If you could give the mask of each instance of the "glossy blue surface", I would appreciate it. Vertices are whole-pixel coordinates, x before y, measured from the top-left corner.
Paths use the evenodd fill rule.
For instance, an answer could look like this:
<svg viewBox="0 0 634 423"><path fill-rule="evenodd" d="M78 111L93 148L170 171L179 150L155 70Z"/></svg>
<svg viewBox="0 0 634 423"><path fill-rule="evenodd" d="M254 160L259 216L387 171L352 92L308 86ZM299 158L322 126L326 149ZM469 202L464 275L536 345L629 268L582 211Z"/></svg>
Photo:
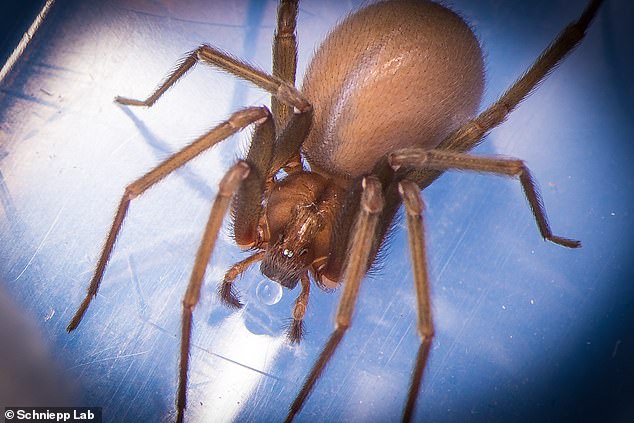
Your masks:
<svg viewBox="0 0 634 423"><path fill-rule="evenodd" d="M3 347L0 405L70 402L103 407L105 421L170 421L174 416L182 297L219 178L248 143L248 130L199 158L133 202L101 288L79 329L69 335L64 330L82 299L124 186L239 108L269 103L267 93L200 65L150 109L130 109L113 104L114 95L145 97L183 54L205 41L270 71L270 47L276 8L274 1L59 1L24 57L0 87L0 287L2 303L1 333L18 347L14 353ZM517 180L466 173L448 173L425 191L427 239L436 332L416 419L428 421L577 421L587 417L618 421L632 419L634 298L632 263L634 124L634 54L631 47L633 6L624 0L606 3L581 46L475 151L480 154L501 154L525 159L539 183L554 232L582 240L583 249L568 250L542 241ZM281 299L255 267L238 282L247 305L236 313L219 305L215 288L227 268L245 256L232 244L226 224L208 269L201 302L196 310L189 387L188 421L280 421L329 334L339 295L313 290L306 320L308 335L300 347L288 346L283 333L296 292L284 291ZM415 304L403 222L397 228L381 271L364 281L353 325L297 421L391 421L400 418L418 340L415 329ZM584 9L584 1L524 2L453 0L453 7L473 25L486 53L487 83L484 105L489 104L526 69L555 35ZM299 82L310 56L329 29L359 2L303 1L299 17ZM21 369L49 358L52 378L61 376L68 386L38 382L18 396L10 387L25 380ZM38 341L21 343L20 333L37 333Z"/></svg>

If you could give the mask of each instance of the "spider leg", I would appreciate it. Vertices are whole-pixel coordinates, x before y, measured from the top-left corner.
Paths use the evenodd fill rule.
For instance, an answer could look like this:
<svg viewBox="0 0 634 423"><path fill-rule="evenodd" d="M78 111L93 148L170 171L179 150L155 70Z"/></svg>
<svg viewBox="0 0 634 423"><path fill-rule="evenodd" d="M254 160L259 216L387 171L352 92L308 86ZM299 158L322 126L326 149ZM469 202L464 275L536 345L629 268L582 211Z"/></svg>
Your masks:
<svg viewBox="0 0 634 423"><path fill-rule="evenodd" d="M285 421L290 422L302 407L326 365L329 362L345 333L350 326L353 313L361 282L367 270L375 235L376 227L379 222L379 218L384 205L380 182L376 177L370 176L363 179L363 190L361 198L361 206L352 230L353 236L349 246L349 257L343 275L343 290L336 315L335 328L328 341L312 368L301 389L291 406Z"/></svg>
<svg viewBox="0 0 634 423"><path fill-rule="evenodd" d="M563 58L575 48L584 37L588 28L604 0L592 0L583 12L579 19L566 27L558 36L542 53L529 69L494 103L476 117L449 134L439 145L437 149L465 152L477 146L489 131L502 123L521 101L526 98L539 83L561 62ZM407 179L415 180L421 189L425 188L441 175L442 171L431 169L418 169L411 172Z"/></svg>
<svg viewBox="0 0 634 423"><path fill-rule="evenodd" d="M561 237L553 234L548 223L545 210L540 195L529 170L522 160L505 158L478 157L465 153L441 150L428 150L413 148L400 150L390 154L389 160L392 167L410 166L440 170L453 169L466 170L518 177L530 206L541 234L543 238L557 244L570 248L577 248L582 245L579 241Z"/></svg>
<svg viewBox="0 0 634 423"><path fill-rule="evenodd" d="M304 334L304 326L303 321L308 303L310 288L310 281L307 274L303 274L300 279L301 285L301 291L294 304L292 315L293 319L287 333L287 337L291 343L299 344Z"/></svg>
<svg viewBox="0 0 634 423"><path fill-rule="evenodd" d="M208 45L202 45L187 55L146 100L139 100L116 96L115 101L121 104L131 106L151 106L177 81L184 75L199 61L219 68L239 78L246 80L271 93L283 103L292 106L301 112L305 112L311 109L311 105L298 90L288 83L277 77L270 75L219 50Z"/></svg>
<svg viewBox="0 0 634 423"><path fill-rule="evenodd" d="M297 59L297 44L295 31L297 22L298 4L298 0L281 0L278 5L277 26L275 33L272 50L273 64L272 70L273 76L279 78L294 87L295 82ZM271 109L276 122L281 129L286 125L291 115L292 111L289 106L281 102L276 98L272 96L271 103Z"/></svg>
<svg viewBox="0 0 634 423"><path fill-rule="evenodd" d="M301 145L306 138L312 124L313 113L311 108L302 113L294 113L275 141L275 152L272 162L269 175L272 177L278 171L283 168L294 167L298 170L302 170L301 162L296 163L299 157Z"/></svg>
<svg viewBox="0 0 634 423"><path fill-rule="evenodd" d="M72 331L78 326L90 303L97 293L108 261L128 210L130 201L143 193L173 171L186 163L204 151L250 124L271 117L267 107L252 107L236 112L226 121L217 126L178 152L174 154L143 176L127 186L121 199L111 228L105 243L93 277L91 281L85 298L67 327L67 331Z"/></svg>
<svg viewBox="0 0 634 423"><path fill-rule="evenodd" d="M277 101L272 104L285 105L287 110L282 122L278 122L277 128L282 128L276 142L276 171L284 167L288 171L302 170L299 148L312 124L312 106L308 101L294 86L295 65L290 65L296 61L288 58L296 55L296 47L294 42L290 44L283 40L293 38L297 11L296 1L283 0L278 11L278 25L279 47L275 47L274 60L278 65L280 76L270 75L215 48L204 44L184 57L160 84L156 90L145 100L140 100L117 96L114 100L121 104L131 106L151 106L199 61L221 69L237 77L248 81L272 94ZM294 113L290 113L291 107Z"/></svg>
<svg viewBox="0 0 634 423"><path fill-rule="evenodd" d="M212 207L202 240L197 253L190 280L183 301L183 306L181 340L178 395L177 400L177 422L182 422L186 403L187 378L189 363L189 354L191 346L192 314L194 308L199 301L201 288L206 268L212 254L221 224L234 194L242 182L248 176L250 169L249 165L243 161L238 161L225 175L219 185L218 193Z"/></svg>
<svg viewBox="0 0 634 423"><path fill-rule="evenodd" d="M240 302L239 297L233 288L233 283L235 279L243 273L254 263L262 260L265 253L264 251L260 251L233 265L226 273L222 283L219 288L219 294L222 302L229 307L234 308L240 308L244 305Z"/></svg>
<svg viewBox="0 0 634 423"><path fill-rule="evenodd" d="M275 134L275 124L273 119L269 119L256 126L245 161L250 165L251 171L248 177L241 185L232 203L233 230L236 243L242 248L250 248L261 244L261 236L258 232L258 224L263 213L262 201L267 188L266 184L274 154Z"/></svg>
<svg viewBox="0 0 634 423"><path fill-rule="evenodd" d="M567 26L550 46L545 50L531 67L493 104L474 119L470 121L455 131L442 141L438 148L462 151L470 150L483 138L486 133L504 121L508 115L557 65L563 58L575 48L585 35L588 27L595 16L603 0L592 0L586 8L578 20Z"/></svg>
<svg viewBox="0 0 634 423"><path fill-rule="evenodd" d="M234 235L237 244L243 248L261 248L267 237L266 230L266 218L264 214L263 200L272 188L272 181L275 173L289 162L295 154L299 154L299 150L312 121L312 111L293 115L289 123L274 142L275 132L272 118L257 126L245 161L250 164L251 170L248 177L241 185L232 205L232 212L234 224ZM233 281L251 265L262 259L264 252L259 252L236 264L226 273L223 282L219 288L220 299L228 306L234 308L242 307L238 296L233 287Z"/></svg>
<svg viewBox="0 0 634 423"><path fill-rule="evenodd" d="M297 61L297 44L295 31L296 27L298 10L298 0L280 0L278 7L277 26L274 38L272 51L273 63L273 76L279 78L292 86L295 86L296 69ZM280 101L274 96L271 97L271 109L279 128L285 128L292 116L292 108ZM284 170L289 174L302 169L301 157L298 151L284 166Z"/></svg>
<svg viewBox="0 0 634 423"><path fill-rule="evenodd" d="M417 355L416 362L412 375L407 402L404 410L403 421L407 423L411 420L421 384L434 333L434 329L431 308L429 282L425 249L423 217L424 204L420 195L420 189L416 183L408 180L400 181L398 189L405 206L409 236L409 247L411 255L417 301L418 319L417 326L421 342Z"/></svg>

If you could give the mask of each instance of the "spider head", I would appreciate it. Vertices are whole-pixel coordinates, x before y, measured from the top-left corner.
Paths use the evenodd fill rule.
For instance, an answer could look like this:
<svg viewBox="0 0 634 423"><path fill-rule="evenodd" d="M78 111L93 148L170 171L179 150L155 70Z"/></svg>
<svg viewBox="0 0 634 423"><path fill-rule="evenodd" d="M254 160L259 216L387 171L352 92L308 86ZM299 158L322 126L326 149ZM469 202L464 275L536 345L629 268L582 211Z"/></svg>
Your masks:
<svg viewBox="0 0 634 423"><path fill-rule="evenodd" d="M265 253L260 266L261 273L286 288L293 289L298 283L301 277L309 272L317 276L316 269L323 265L324 258L328 256L328 249L331 236L331 222L339 195L339 188L329 185L327 180L318 174L305 172L297 172L279 181L272 190L267 203L265 223L262 225ZM315 265L316 258L319 263Z"/></svg>
<svg viewBox="0 0 634 423"><path fill-rule="evenodd" d="M280 238L277 242L269 246L266 251L260 266L260 272L270 279L291 290L295 288L302 274L306 273L307 269L311 262L307 249L302 247L296 249L282 238Z"/></svg>
<svg viewBox="0 0 634 423"><path fill-rule="evenodd" d="M317 211L315 203L299 205L293 208L288 221L282 230L278 232L266 249L264 257L261 263L260 270L265 276L287 288L292 289L296 286L301 276L306 273L314 257L314 239L323 226L323 218Z"/></svg>

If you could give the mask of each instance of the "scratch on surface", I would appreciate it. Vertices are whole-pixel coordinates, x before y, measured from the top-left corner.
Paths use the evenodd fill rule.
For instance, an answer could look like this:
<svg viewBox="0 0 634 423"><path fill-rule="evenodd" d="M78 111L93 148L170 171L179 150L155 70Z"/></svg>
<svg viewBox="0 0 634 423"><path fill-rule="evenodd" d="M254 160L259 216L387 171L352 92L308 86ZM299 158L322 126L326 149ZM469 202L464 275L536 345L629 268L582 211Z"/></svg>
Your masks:
<svg viewBox="0 0 634 423"><path fill-rule="evenodd" d="M221 359L244 368L255 372L264 376L278 381L287 382L283 379L279 377L261 370L252 367L241 363L219 354L213 352L194 343L191 343L192 347L207 353L213 356ZM176 335L168 331L155 323L148 321L148 323L156 328L160 331L176 339Z"/></svg>
<svg viewBox="0 0 634 423"><path fill-rule="evenodd" d="M100 355L109 351L109 350L113 350L117 347L113 346L112 347L108 347L95 352L91 353L87 355L86 359L90 359L92 357L96 357Z"/></svg>
<svg viewBox="0 0 634 423"><path fill-rule="evenodd" d="M171 15L164 15L136 9L128 7L121 7L121 9L141 16L147 16L152 18L156 18L174 21L207 26L214 27L229 28L233 28L240 29L245 27L241 24L229 24L217 22L211 22L200 20L184 18ZM273 28L273 25L262 25L263 28Z"/></svg>
<svg viewBox="0 0 634 423"><path fill-rule="evenodd" d="M434 384L437 379L438 374L441 370L445 368L445 364L449 358L452 354L456 347L459 339L464 339L463 335L469 323L473 320L477 310L481 307L483 301L488 295L489 288L487 286L481 293L464 323L452 341L445 355L439 365L437 366L435 371L431 378L431 383L430 390Z"/></svg>
<svg viewBox="0 0 634 423"><path fill-rule="evenodd" d="M279 381L284 381L283 379L274 375L252 367L228 358L216 353L214 353L204 348L193 345L196 347L208 353L209 354L231 363L252 371L262 375L273 379Z"/></svg>
<svg viewBox="0 0 634 423"><path fill-rule="evenodd" d="M30 266L35 258L39 253L50 234L57 224L62 213L66 205L67 204L63 204L59 210L53 221L51 225L33 254L24 268L16 278L11 282L17 282Z"/></svg>
<svg viewBox="0 0 634 423"><path fill-rule="evenodd" d="M133 140L134 136L131 136L127 137L118 144L115 148L110 151L110 155L109 156L111 157L115 155L123 148Z"/></svg>
<svg viewBox="0 0 634 423"><path fill-rule="evenodd" d="M147 311L148 307L139 281L137 269L131 254L127 254L126 258L127 258L128 269L129 271L133 286L134 286L138 296L139 310L143 320L147 320Z"/></svg>
<svg viewBox="0 0 634 423"><path fill-rule="evenodd" d="M442 275L443 277L445 271L450 263L454 263L453 259L460 246L462 245L465 238L466 234L472 225L474 220L470 217L460 233L460 236L454 244L454 246L448 256L440 270L437 277L437 280L442 280Z"/></svg>
<svg viewBox="0 0 634 423"><path fill-rule="evenodd" d="M412 327L412 323L410 323L407 328L407 330L403 332L397 343L393 348L392 353L389 357L386 363L386 365L391 362L399 349L404 340L410 336L410 332Z"/></svg>
<svg viewBox="0 0 634 423"><path fill-rule="evenodd" d="M616 355L618 351L618 349L622 341L620 340L622 339L618 339L615 344L611 357L611 358L615 358Z"/></svg>
<svg viewBox="0 0 634 423"><path fill-rule="evenodd" d="M130 358L146 354L150 352L150 350L145 351L123 355L119 355L93 360L83 363L78 364L65 369L68 371L76 368L83 367L94 364L108 361L115 360Z"/></svg>
<svg viewBox="0 0 634 423"><path fill-rule="evenodd" d="M159 325L149 320L145 323L147 323L155 328L161 332L165 334L174 338L176 338L177 337L166 329Z"/></svg>

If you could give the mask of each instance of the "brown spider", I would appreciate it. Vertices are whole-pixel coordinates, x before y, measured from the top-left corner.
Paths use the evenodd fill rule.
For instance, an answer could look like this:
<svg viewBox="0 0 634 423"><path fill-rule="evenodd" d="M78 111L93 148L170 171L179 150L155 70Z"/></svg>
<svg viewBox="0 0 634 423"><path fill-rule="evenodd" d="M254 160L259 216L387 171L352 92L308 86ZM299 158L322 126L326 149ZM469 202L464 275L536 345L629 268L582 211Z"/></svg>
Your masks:
<svg viewBox="0 0 634 423"><path fill-rule="evenodd" d="M221 300L230 307L242 307L232 283L250 266L259 261L261 273L291 290L301 281L301 291L294 304L288 338L293 343L300 342L303 332L303 320L308 302L311 278L321 288L343 287L334 330L290 408L287 422L298 413L350 325L361 280L374 262L401 202L405 206L418 309L418 331L421 339L402 420L411 419L434 333L431 313L422 221L423 202L419 193L449 168L518 177L544 239L566 247L579 248L580 242L552 234L539 194L522 160L473 156L467 153L504 119L583 37L602 1L592 0L579 19L566 28L527 71L496 102L474 118L482 97L484 74L481 47L468 25L450 9L432 2L396 1L376 3L356 12L338 25L321 45L308 68L301 90L295 89L297 0L280 0L273 49L273 76L205 44L189 54L145 101L116 97L118 104L148 107L200 60L251 82L272 94L272 114L267 107L244 108L126 187L86 296L66 330L75 330L96 294L131 200L207 149L253 123L256 127L247 157L237 162L223 177L210 214L183 303L177 421L184 420L193 307L199 302L202 281L223 219L230 204L236 244L255 253L228 270L219 289Z"/></svg>

